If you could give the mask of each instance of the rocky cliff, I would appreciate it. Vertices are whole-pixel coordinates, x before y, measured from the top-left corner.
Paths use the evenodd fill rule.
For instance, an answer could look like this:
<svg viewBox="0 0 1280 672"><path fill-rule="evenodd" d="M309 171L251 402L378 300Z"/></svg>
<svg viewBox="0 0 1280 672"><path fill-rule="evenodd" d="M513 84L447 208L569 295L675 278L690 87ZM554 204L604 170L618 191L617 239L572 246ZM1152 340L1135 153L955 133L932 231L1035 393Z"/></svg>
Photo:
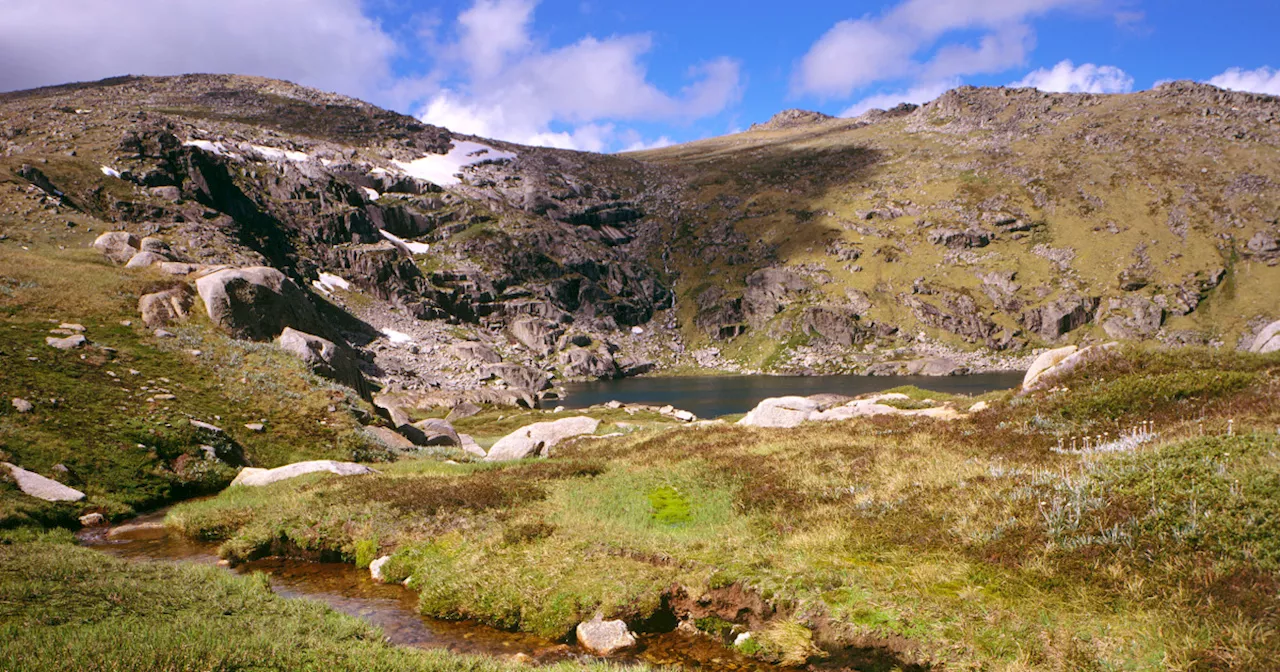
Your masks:
<svg viewBox="0 0 1280 672"><path fill-rule="evenodd" d="M742 134L637 154L609 156L527 147L463 136L355 100L272 80L235 76L194 75L168 78L124 78L0 95L0 245L85 246L104 231L132 234L107 255L183 285L227 267L277 269L305 301L309 324L279 323L353 352L364 375L382 387L423 399L533 402L559 379L624 376L658 367L709 366L741 370L935 374L1015 365L1043 346L1123 338L1246 348L1280 313L1273 290L1280 285L1280 100L1182 83L1124 96L1046 94L1031 90L958 88L932 103L840 119L793 110Z"/></svg>

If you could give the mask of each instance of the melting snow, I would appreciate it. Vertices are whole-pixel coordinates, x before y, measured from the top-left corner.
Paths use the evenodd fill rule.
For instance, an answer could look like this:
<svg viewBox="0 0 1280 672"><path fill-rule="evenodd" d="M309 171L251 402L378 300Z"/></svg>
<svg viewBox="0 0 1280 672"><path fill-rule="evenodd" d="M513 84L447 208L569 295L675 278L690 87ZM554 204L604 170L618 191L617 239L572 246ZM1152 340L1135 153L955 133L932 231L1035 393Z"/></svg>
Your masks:
<svg viewBox="0 0 1280 672"><path fill-rule="evenodd" d="M107 166L101 166L100 170L104 175L115 178L120 178L121 174L117 171Z"/></svg>
<svg viewBox="0 0 1280 672"><path fill-rule="evenodd" d="M380 194L377 190L367 187L361 187L370 200L376 200L380 198Z"/></svg>
<svg viewBox="0 0 1280 672"><path fill-rule="evenodd" d="M458 174L462 168L488 162L516 159L515 153L501 151L483 144L469 141L454 141L452 149L446 154L432 154L410 162L393 162L408 175L434 183L441 186L452 186L461 183Z"/></svg>
<svg viewBox="0 0 1280 672"><path fill-rule="evenodd" d="M306 162L312 157L307 153L280 149L266 146L249 144L249 146L252 150L268 160L277 161L287 160L295 162Z"/></svg>
<svg viewBox="0 0 1280 672"><path fill-rule="evenodd" d="M318 279L313 284L324 293L328 294L337 289L350 290L350 283L345 279L339 276L333 274L321 272Z"/></svg>
<svg viewBox="0 0 1280 672"><path fill-rule="evenodd" d="M226 149L221 143L217 143L205 140L191 140L183 143L184 146L192 146L213 154L222 155L226 153Z"/></svg>
<svg viewBox="0 0 1280 672"><path fill-rule="evenodd" d="M389 328L385 328L380 331L392 342L396 344L413 342L413 338L409 335Z"/></svg>
<svg viewBox="0 0 1280 672"><path fill-rule="evenodd" d="M406 247L412 254L425 254L429 252L430 248L430 244L407 241L392 234L382 229L380 233L387 239Z"/></svg>

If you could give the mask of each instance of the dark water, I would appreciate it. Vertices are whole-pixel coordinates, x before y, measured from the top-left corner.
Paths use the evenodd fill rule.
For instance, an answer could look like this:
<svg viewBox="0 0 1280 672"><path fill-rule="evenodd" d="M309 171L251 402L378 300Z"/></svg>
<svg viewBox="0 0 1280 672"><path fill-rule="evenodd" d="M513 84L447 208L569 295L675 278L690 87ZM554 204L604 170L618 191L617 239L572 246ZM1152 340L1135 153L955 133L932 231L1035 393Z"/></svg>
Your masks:
<svg viewBox="0 0 1280 672"><path fill-rule="evenodd" d="M565 384L565 399L559 403L568 408L585 408L615 400L621 402L672 406L692 412L703 419L749 411L762 400L769 397L798 396L832 393L853 396L877 392L909 384L936 392L971 395L1013 388L1021 384L1024 372L1001 373L946 377L908 376L729 376L647 377Z"/></svg>
<svg viewBox="0 0 1280 672"><path fill-rule="evenodd" d="M287 599L315 599L340 612L362 619L380 628L392 644L425 648L442 648L459 653L521 659L538 664L590 658L580 648L527 634L509 632L466 621L446 621L424 617L417 612L417 594L401 586L372 582L368 572L342 563L319 563L274 558L238 565L233 571L240 573L267 572L273 592ZM215 544L193 541L169 532L163 527L164 511L143 516L118 527L82 531L81 542L112 555L137 561L187 562L212 565L219 564ZM775 672L779 669L740 655L708 638L677 632L638 635L639 647L613 660L623 663L643 663L694 670L729 670Z"/></svg>

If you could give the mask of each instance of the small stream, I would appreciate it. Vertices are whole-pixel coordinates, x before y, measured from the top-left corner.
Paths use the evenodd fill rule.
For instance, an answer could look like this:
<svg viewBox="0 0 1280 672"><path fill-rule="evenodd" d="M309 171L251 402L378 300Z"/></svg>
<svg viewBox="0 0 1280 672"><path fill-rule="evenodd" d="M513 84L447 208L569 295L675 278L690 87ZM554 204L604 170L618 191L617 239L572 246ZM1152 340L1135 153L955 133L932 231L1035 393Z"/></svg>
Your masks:
<svg viewBox="0 0 1280 672"><path fill-rule="evenodd" d="M335 610L362 619L380 628L392 644L506 658L517 657L539 664L591 658L576 646L521 633L504 631L473 622L432 619L417 613L417 594L399 585L374 583L368 572L343 563L318 563L272 557L227 569L239 573L266 572L273 592L287 599L319 600ZM218 566L217 544L194 541L168 531L162 524L167 511L162 510L111 528L85 529L79 536L82 543L114 556L136 561L184 562ZM620 662L670 666L690 670L733 670L749 672L777 672L782 669L742 656L709 638L678 632L638 635L639 645L631 652L611 659Z"/></svg>

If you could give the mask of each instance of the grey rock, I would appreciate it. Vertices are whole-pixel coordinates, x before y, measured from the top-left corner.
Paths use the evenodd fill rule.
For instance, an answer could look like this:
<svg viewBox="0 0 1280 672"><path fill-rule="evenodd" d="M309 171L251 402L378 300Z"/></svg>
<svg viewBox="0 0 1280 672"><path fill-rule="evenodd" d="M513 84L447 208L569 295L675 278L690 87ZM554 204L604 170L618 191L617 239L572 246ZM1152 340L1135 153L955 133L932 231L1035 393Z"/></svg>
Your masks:
<svg viewBox="0 0 1280 672"><path fill-rule="evenodd" d="M370 468L356 463L327 460L317 460L296 463L272 469L264 469L248 467L241 470L231 484L233 486L261 487L309 473L327 472L342 476L373 474L378 472Z"/></svg>
<svg viewBox="0 0 1280 672"><path fill-rule="evenodd" d="M144 268L164 262L171 261L166 257L150 251L141 251L131 257L125 265L126 268Z"/></svg>
<svg viewBox="0 0 1280 672"><path fill-rule="evenodd" d="M88 342L85 336L79 334L75 334L64 338L50 337L46 337L46 343L50 346L62 350L70 350L80 348L86 345Z"/></svg>
<svg viewBox="0 0 1280 672"><path fill-rule="evenodd" d="M549 450L562 441L574 437L595 432L599 425L599 420L584 416L580 416L552 421L532 424L515 431L499 440L486 455L486 461L500 461L515 460L540 455L545 456Z"/></svg>
<svg viewBox="0 0 1280 672"><path fill-rule="evenodd" d="M349 350L323 338L294 329L286 326L277 340L278 345L286 351L300 358L312 372L345 385L363 393L367 390L367 386L354 357Z"/></svg>
<svg viewBox="0 0 1280 672"><path fill-rule="evenodd" d="M467 453L473 456L483 458L486 456L486 452L475 440L471 435L464 434L460 434L460 447Z"/></svg>
<svg viewBox="0 0 1280 672"><path fill-rule="evenodd" d="M580 623L575 630L577 641L582 648L595 655L608 656L635 646L637 641L635 637L629 630L625 622L618 620L604 621L598 613L593 620Z"/></svg>
<svg viewBox="0 0 1280 672"><path fill-rule="evenodd" d="M180 262L164 261L158 265L159 270L165 274L175 276L187 276L201 269L201 265Z"/></svg>
<svg viewBox="0 0 1280 672"><path fill-rule="evenodd" d="M153 329L169 326L186 319L189 315L195 296L189 286L184 284L164 291L145 295L139 299L139 311L144 324L149 328Z"/></svg>
<svg viewBox="0 0 1280 672"><path fill-rule="evenodd" d="M967 373L968 369L947 358L941 357L929 357L906 363L906 370L908 375L915 375L939 377L961 375Z"/></svg>
<svg viewBox="0 0 1280 672"><path fill-rule="evenodd" d="M559 337L563 334L563 330L544 320L536 317L519 318L510 325L511 334L534 353L541 355L546 355L553 351Z"/></svg>
<svg viewBox="0 0 1280 672"><path fill-rule="evenodd" d="M812 413L819 411L820 406L818 402L806 397L792 396L769 398L762 401L737 423L745 426L783 428L795 427L807 420Z"/></svg>
<svg viewBox="0 0 1280 672"><path fill-rule="evenodd" d="M78 501L86 498L84 493L64 485L56 481L6 462L0 462L0 467L8 468L9 474L22 492L27 495L51 502L62 501Z"/></svg>
<svg viewBox="0 0 1280 672"><path fill-rule="evenodd" d="M223 270L199 278L196 283L199 294L205 305L209 318L228 334L236 338L263 341L273 339L288 326L311 334L323 331L319 318L304 292L290 279L278 270L267 266Z"/></svg>
<svg viewBox="0 0 1280 672"><path fill-rule="evenodd" d="M127 232L119 231L101 234L93 243L93 247L98 250L111 261L117 264L126 264L135 254L139 253L140 242L135 235Z"/></svg>
<svg viewBox="0 0 1280 672"><path fill-rule="evenodd" d="M1022 317L1023 324L1026 329L1047 341L1054 341L1066 334L1092 321L1100 301L1098 298L1073 295L1064 297L1038 308L1025 311Z"/></svg>
<svg viewBox="0 0 1280 672"><path fill-rule="evenodd" d="M612 355L604 350L591 350L579 347L575 347L560 353L559 361L566 375L572 377L599 378L614 378L619 374L618 367Z"/></svg>
<svg viewBox="0 0 1280 672"><path fill-rule="evenodd" d="M495 364L502 361L501 356L492 348L480 342L470 341L451 345L449 351L452 356L465 362L483 364Z"/></svg>
<svg viewBox="0 0 1280 672"><path fill-rule="evenodd" d="M1280 351L1280 319L1264 327L1255 338L1249 351L1256 353L1268 353Z"/></svg>
<svg viewBox="0 0 1280 672"><path fill-rule="evenodd" d="M435 418L430 418L415 423L411 426L420 431L423 437L423 442L418 445L429 446L459 446L461 441L454 427L446 420Z"/></svg>
<svg viewBox="0 0 1280 672"><path fill-rule="evenodd" d="M483 409L479 406L469 401L462 401L454 406L446 418L450 422L463 419L482 413Z"/></svg>
<svg viewBox="0 0 1280 672"><path fill-rule="evenodd" d="M139 249L143 252L150 252L161 256L168 257L172 257L172 252L168 243L159 238L149 236L143 238L140 242Z"/></svg>
<svg viewBox="0 0 1280 672"><path fill-rule="evenodd" d="M1109 300L1107 306L1107 317L1101 321L1101 326L1110 337L1116 339L1142 339L1152 337L1163 324L1165 316L1164 309L1151 300L1140 296L1127 296L1122 298Z"/></svg>
<svg viewBox="0 0 1280 672"><path fill-rule="evenodd" d="M1077 351L1079 347L1071 345L1051 350L1043 353L1036 358L1024 376L1023 389L1029 389L1041 375Z"/></svg>
<svg viewBox="0 0 1280 672"><path fill-rule="evenodd" d="M417 446L411 440L400 433L389 428L377 426L365 427L364 431L371 435L388 448L407 451L414 450Z"/></svg>

